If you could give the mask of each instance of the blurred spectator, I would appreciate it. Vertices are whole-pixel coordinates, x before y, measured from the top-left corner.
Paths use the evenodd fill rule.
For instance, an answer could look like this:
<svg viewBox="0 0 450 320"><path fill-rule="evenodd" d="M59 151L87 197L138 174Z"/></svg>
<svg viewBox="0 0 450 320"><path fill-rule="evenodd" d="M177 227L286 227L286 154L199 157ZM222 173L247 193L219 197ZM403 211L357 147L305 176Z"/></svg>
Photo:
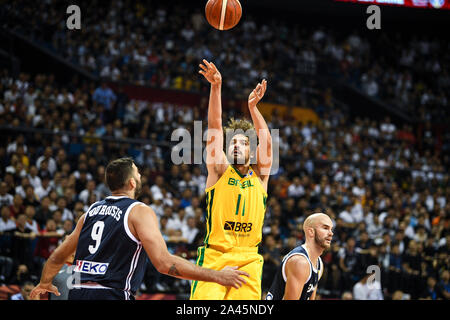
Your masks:
<svg viewBox="0 0 450 320"><path fill-rule="evenodd" d="M196 221L195 217L191 216L188 216L186 224L183 224L181 228L182 233L182 237L186 239L188 244L193 244L196 237L199 232Z"/></svg>
<svg viewBox="0 0 450 320"><path fill-rule="evenodd" d="M35 207L30 205L28 205L25 210L26 222L25 226L29 229L35 234L39 234L40 230L40 228L36 220L34 219L35 215Z"/></svg>
<svg viewBox="0 0 450 320"><path fill-rule="evenodd" d="M32 253L33 245L33 240L35 239L36 235L31 229L26 226L27 218L25 214L20 214L17 218L17 227L13 230L12 249L12 255L15 261L28 267L28 269L33 269Z"/></svg>
<svg viewBox="0 0 450 320"><path fill-rule="evenodd" d="M14 219L11 218L11 213L8 207L6 206L2 206L0 210L1 214L0 225L0 234L12 230L16 228L16 223L15 223Z"/></svg>
<svg viewBox="0 0 450 320"><path fill-rule="evenodd" d="M0 182L0 206L11 206L13 203L13 197L11 194L7 193L7 185L4 181Z"/></svg>
<svg viewBox="0 0 450 320"><path fill-rule="evenodd" d="M393 294L392 296L392 300L410 300L410 298L408 294L404 294L401 290L396 290Z"/></svg>
<svg viewBox="0 0 450 320"><path fill-rule="evenodd" d="M341 299L342 300L353 300L353 295L350 291L346 291L342 294Z"/></svg>
<svg viewBox="0 0 450 320"><path fill-rule="evenodd" d="M264 245L262 251L262 255L264 259L264 265L265 271L263 277L264 287L268 287L273 279L275 275L277 268L280 264L282 260L280 249L275 239L272 235L267 235L265 238Z"/></svg>
<svg viewBox="0 0 450 320"><path fill-rule="evenodd" d="M10 283L19 285L20 286L29 281L32 281L32 275L28 267L25 264L21 264L17 266L17 268L16 272L14 276L10 281Z"/></svg>
<svg viewBox="0 0 450 320"><path fill-rule="evenodd" d="M16 294L11 296L10 300L31 300L30 298L30 294L34 287L33 283L31 282L26 282L22 285L21 286L21 290L20 292Z"/></svg>
<svg viewBox="0 0 450 320"><path fill-rule="evenodd" d="M358 270L359 266L359 261L360 257L356 250L355 246L355 242L354 238L350 237L346 242L345 247L341 248L339 252L339 266L341 270L342 274L343 287L345 291L346 290L351 289L356 280L356 278L359 274L360 270Z"/></svg>
<svg viewBox="0 0 450 320"><path fill-rule="evenodd" d="M353 294L354 300L384 300L381 285L381 283L375 280L368 281L372 274L367 274L362 277L361 280L356 283L353 287Z"/></svg>
<svg viewBox="0 0 450 320"><path fill-rule="evenodd" d="M103 106L107 111L111 111L111 110L116 99L116 96L113 91L109 88L105 82L102 82L101 86L97 87L93 94L92 99L97 103Z"/></svg>
<svg viewBox="0 0 450 320"><path fill-rule="evenodd" d="M439 286L439 290L442 295L444 299L449 300L450 298L450 284L449 277L450 279L450 274L449 270L443 270L441 274L441 280L438 285Z"/></svg>
<svg viewBox="0 0 450 320"><path fill-rule="evenodd" d="M442 294L440 290L439 286L437 286L436 280L435 278L430 276L427 280L427 284L425 290L421 293L421 298L429 300L437 300L442 298Z"/></svg>

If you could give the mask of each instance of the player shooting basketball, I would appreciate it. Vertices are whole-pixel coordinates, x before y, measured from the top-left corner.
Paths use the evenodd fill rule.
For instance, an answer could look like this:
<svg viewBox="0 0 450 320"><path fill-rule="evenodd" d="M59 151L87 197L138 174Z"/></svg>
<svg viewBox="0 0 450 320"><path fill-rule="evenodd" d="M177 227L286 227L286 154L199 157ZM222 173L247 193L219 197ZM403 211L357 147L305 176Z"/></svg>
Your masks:
<svg viewBox="0 0 450 320"><path fill-rule="evenodd" d="M272 145L271 136L267 125L256 105L263 97L267 87L266 79L259 83L249 96L248 105L253 124L245 120L230 120L227 127L222 128L222 117L221 94L222 76L213 63L203 60L200 72L211 85L208 113L208 130L206 159L208 174L205 191L207 202L206 235L203 246L198 249L198 265L218 270L225 266L237 266L239 270L245 271L251 275L246 284L238 291L231 288L200 281L193 282L191 290L191 299L213 299L217 300L230 299L261 299L261 281L263 258L258 253L258 246L262 238L262 229L266 205L268 181L272 164ZM251 144L256 142L256 134L259 141L254 155L252 151ZM256 155L256 163L253 167L249 161ZM224 152L224 131L227 145Z"/></svg>

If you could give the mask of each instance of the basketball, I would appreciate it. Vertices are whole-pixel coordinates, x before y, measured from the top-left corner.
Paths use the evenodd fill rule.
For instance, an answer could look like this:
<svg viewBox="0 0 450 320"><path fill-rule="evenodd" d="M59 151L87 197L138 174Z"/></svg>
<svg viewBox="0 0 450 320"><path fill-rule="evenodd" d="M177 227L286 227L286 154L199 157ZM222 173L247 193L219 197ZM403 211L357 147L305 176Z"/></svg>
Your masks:
<svg viewBox="0 0 450 320"><path fill-rule="evenodd" d="M206 5L205 10L206 19L210 25L219 30L228 30L236 26L240 20L242 15L242 8L240 2L237 0L209 0Z"/></svg>

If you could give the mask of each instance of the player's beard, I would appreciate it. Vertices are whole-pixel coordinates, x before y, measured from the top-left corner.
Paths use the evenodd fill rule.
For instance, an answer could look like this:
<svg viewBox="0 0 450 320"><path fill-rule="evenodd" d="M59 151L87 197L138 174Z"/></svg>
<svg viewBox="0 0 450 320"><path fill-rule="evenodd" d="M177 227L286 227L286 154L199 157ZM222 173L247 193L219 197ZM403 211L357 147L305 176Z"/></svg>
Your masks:
<svg viewBox="0 0 450 320"><path fill-rule="evenodd" d="M315 229L315 234L314 236L316 245L317 245L324 249L329 249L330 247L330 246L326 241L326 237L320 238L316 230Z"/></svg>
<svg viewBox="0 0 450 320"><path fill-rule="evenodd" d="M135 194L135 199L141 194L142 190L142 184L140 180L135 179L136 183Z"/></svg>
<svg viewBox="0 0 450 320"><path fill-rule="evenodd" d="M234 152L233 152L230 157L232 160L233 161L229 161L234 165L244 165L248 163L249 159L249 155L242 156L242 152L240 155L234 155Z"/></svg>

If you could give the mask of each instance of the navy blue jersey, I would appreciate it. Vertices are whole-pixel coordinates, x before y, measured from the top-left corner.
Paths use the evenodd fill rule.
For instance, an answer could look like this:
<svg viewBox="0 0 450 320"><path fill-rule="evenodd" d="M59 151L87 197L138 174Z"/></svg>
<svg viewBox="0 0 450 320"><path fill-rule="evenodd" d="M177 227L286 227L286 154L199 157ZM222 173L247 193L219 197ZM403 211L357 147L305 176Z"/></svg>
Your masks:
<svg viewBox="0 0 450 320"><path fill-rule="evenodd" d="M278 268L275 275L273 282L269 291L266 297L266 300L282 300L284 295L286 282L287 277L285 271L285 267L287 260L291 257L295 255L301 255L305 257L308 261L310 266L309 271L310 273L308 278L303 287L302 293L299 300L309 300L312 294L317 287L318 281L319 281L323 271L323 267L322 262L320 257L318 258L317 265L317 269L315 268L310 259L304 244L297 247L292 250L283 258L282 262Z"/></svg>
<svg viewBox="0 0 450 320"><path fill-rule="evenodd" d="M134 295L141 284L144 276L147 258L141 243L133 236L128 227L128 215L133 207L142 203L125 196L110 196L93 204L86 213L84 223L80 235L74 261L74 271L79 273L80 284L90 282L109 288L123 290L126 299L130 293Z"/></svg>

